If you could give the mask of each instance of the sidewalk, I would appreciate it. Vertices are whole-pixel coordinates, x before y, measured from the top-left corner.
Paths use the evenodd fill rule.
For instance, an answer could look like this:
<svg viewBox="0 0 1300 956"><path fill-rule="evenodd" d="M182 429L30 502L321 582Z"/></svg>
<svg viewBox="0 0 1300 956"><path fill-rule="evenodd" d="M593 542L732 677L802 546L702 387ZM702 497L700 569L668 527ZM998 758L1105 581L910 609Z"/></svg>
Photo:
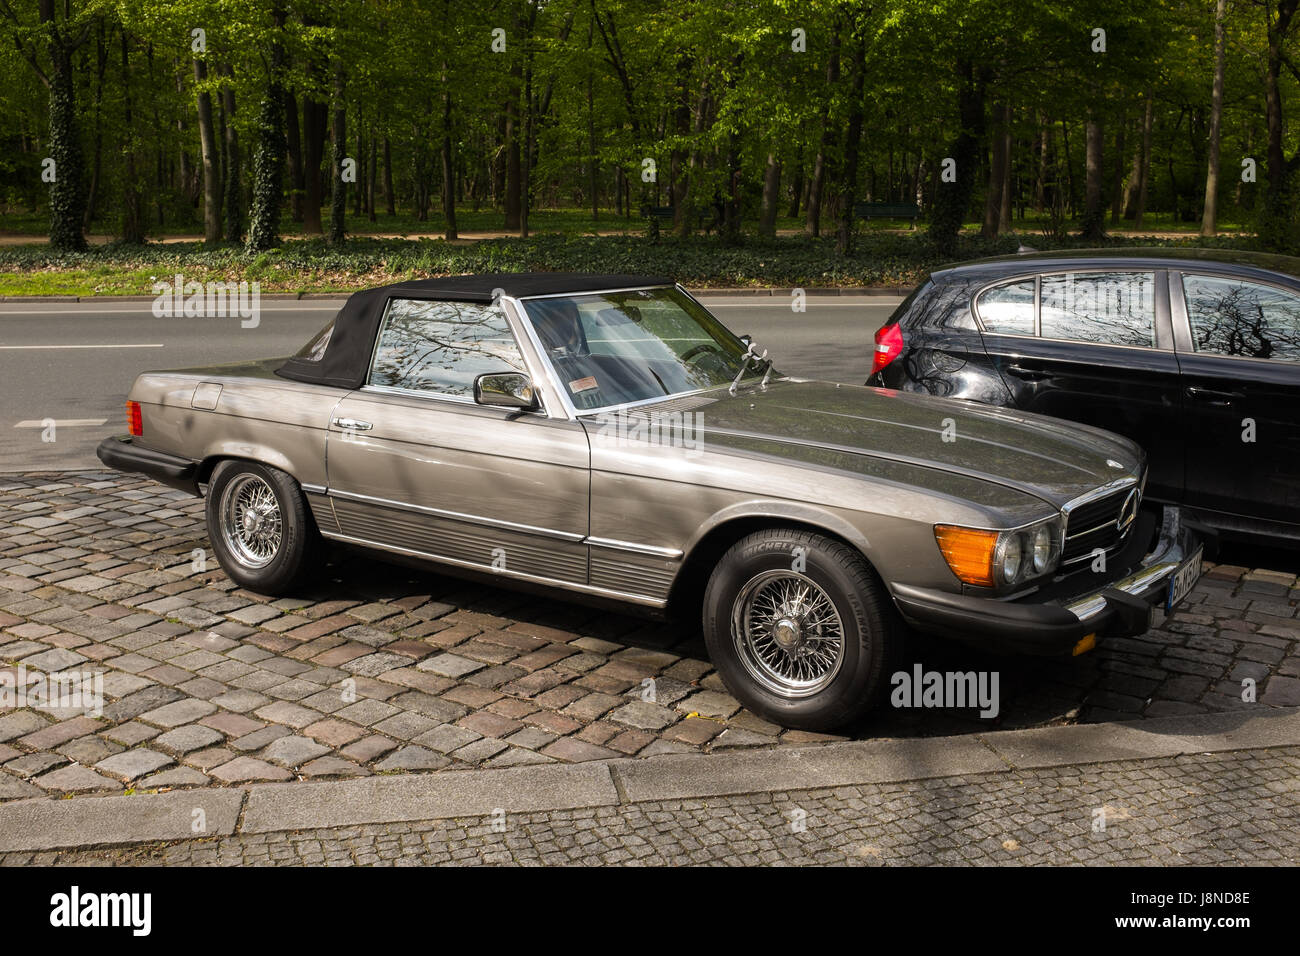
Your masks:
<svg viewBox="0 0 1300 956"><path fill-rule="evenodd" d="M1221 714L923 739L839 743L816 747L456 773L60 801L28 800L0 806L0 865L15 865L444 863L689 865L700 864L1272 864L1300 863L1300 708L1250 715Z"/></svg>

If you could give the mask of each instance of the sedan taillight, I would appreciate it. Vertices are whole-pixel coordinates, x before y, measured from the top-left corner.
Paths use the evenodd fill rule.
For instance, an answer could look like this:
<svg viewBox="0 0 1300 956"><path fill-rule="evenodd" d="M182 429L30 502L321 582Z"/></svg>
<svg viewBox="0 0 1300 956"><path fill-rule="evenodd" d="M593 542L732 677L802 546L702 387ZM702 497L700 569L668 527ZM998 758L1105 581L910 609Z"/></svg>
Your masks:
<svg viewBox="0 0 1300 956"><path fill-rule="evenodd" d="M129 434L134 437L142 437L143 433L142 415L140 403L133 401L128 401L126 404L126 412L129 429Z"/></svg>
<svg viewBox="0 0 1300 956"><path fill-rule="evenodd" d="M904 343L900 325L896 322L882 327L875 334L875 349L871 374L875 375L887 366L902 353Z"/></svg>

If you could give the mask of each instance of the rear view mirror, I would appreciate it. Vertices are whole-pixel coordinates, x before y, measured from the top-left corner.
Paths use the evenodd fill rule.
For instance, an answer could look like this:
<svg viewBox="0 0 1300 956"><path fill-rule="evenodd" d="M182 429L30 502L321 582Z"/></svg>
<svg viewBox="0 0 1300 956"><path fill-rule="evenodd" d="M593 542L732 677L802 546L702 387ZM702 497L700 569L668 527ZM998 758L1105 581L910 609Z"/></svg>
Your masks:
<svg viewBox="0 0 1300 956"><path fill-rule="evenodd" d="M477 404L488 406L532 410L538 409L539 405L533 385L528 375L517 372L482 373L474 379L474 399Z"/></svg>

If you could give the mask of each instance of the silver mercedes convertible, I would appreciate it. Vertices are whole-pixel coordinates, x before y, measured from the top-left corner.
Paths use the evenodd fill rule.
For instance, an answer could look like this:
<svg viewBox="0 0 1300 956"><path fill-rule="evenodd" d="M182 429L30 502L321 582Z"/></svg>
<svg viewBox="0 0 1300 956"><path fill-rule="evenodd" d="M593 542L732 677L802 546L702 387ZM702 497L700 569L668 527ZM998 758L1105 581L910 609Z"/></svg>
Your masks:
<svg viewBox="0 0 1300 956"><path fill-rule="evenodd" d="M781 375L758 344L730 332L682 287L668 279L622 275L513 274L412 281L355 293L327 326L291 358L140 375L128 395L129 434L104 440L97 452L105 464L205 496L208 533L223 570L239 585L264 594L291 594L325 557L327 541L465 576L701 622L707 647L725 685L749 709L784 726L828 730L852 720L879 698L908 627L1011 652L1077 656L1108 636L1140 634L1158 608L1173 610L1200 574L1200 550L1176 509L1144 501L1145 455L1133 442L1100 430L1003 408Z"/></svg>

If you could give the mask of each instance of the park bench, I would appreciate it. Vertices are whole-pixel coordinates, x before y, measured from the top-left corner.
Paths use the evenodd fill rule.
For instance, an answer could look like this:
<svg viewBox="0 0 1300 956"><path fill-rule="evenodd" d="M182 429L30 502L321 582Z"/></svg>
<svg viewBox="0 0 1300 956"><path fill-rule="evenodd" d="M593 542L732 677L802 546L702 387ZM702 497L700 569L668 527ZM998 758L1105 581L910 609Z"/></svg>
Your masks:
<svg viewBox="0 0 1300 956"><path fill-rule="evenodd" d="M660 221L671 223L675 220L676 206L652 206L647 204L641 207L641 217L650 221L652 229L652 235L657 235ZM696 211L688 213L688 217L694 220L695 228L708 232L717 226L717 215L716 210L710 208L702 211Z"/></svg>
<svg viewBox="0 0 1300 956"><path fill-rule="evenodd" d="M913 229L921 211L916 203L864 202L854 203L853 211L855 218L866 220L875 219L910 219Z"/></svg>

